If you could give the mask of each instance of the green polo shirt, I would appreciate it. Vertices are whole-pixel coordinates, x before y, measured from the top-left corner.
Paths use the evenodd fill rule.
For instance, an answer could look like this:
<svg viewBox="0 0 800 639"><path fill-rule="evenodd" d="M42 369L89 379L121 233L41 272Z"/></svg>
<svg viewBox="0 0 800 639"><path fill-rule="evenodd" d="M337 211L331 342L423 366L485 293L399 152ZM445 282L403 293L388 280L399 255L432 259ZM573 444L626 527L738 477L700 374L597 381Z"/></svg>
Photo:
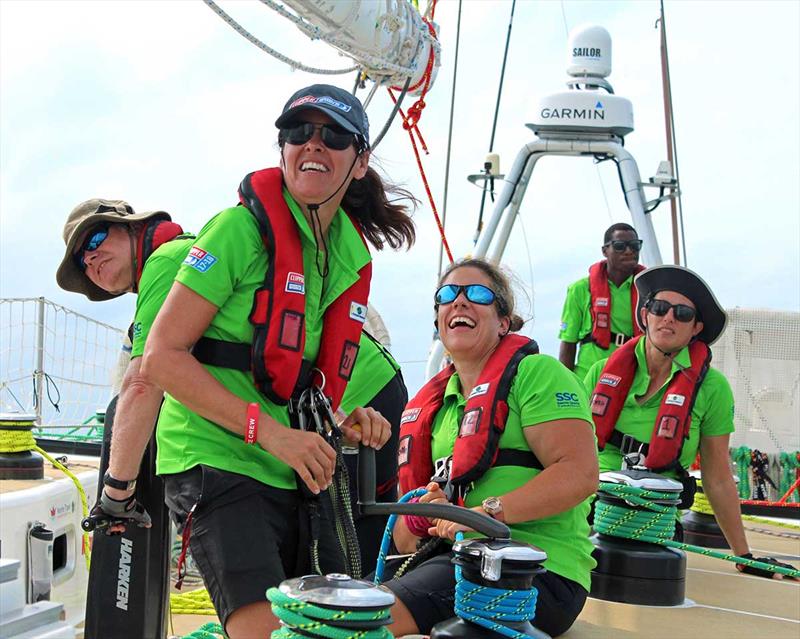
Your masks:
<svg viewBox="0 0 800 639"><path fill-rule="evenodd" d="M724 375L716 369L710 368L700 388L693 408L689 437L684 443L679 460L682 467L688 469L696 458L701 436L706 437L729 434L734 431L733 415L734 403L731 387ZM645 337L637 343L635 350L637 367L633 383L615 427L622 433L631 435L639 441L649 443L660 407L671 378L651 397L642 405L636 400L646 392L650 382L645 355ZM622 455L617 447L608 443L599 455L600 471L620 470L622 463ZM594 364L585 378L585 388L592 394L607 360L603 360ZM691 366L688 346L678 353L672 364L672 374ZM674 471L668 475L675 477Z"/></svg>
<svg viewBox="0 0 800 639"><path fill-rule="evenodd" d="M220 212L208 222L198 235L191 250L177 272L176 280L216 306L218 310L203 336L227 341L251 343L253 330L248 319L256 289L262 285L267 265L267 258L255 219L245 207L237 206ZM177 473L201 464L249 476L268 485L293 490L295 482L292 469L257 445L246 445L241 437L191 411L167 394L159 417L157 470L159 474ZM305 359L315 360L319 351L324 311L358 279L358 272L370 259L369 252L348 217L340 208L330 226L327 240L330 271L325 281L316 271L316 241L308 222L285 188L283 195L300 231L305 281ZM231 392L247 402L257 402L274 420L289 426L288 410L269 401L257 391L251 373L205 365L210 374Z"/></svg>
<svg viewBox="0 0 800 639"><path fill-rule="evenodd" d="M152 253L145 263L138 286L135 315L133 325L133 340L131 354L131 359L141 357L144 351L146 340L156 316L163 305L179 268L191 248L195 238L191 236L186 238L179 238L165 243Z"/></svg>
<svg viewBox="0 0 800 639"><path fill-rule="evenodd" d="M567 294L562 312L559 339L564 342L577 343L592 332L591 299L588 276L577 281L568 287ZM613 281L609 280L611 300L611 332L629 336L633 336L633 319L631 311L631 292L633 284L633 276L630 276L618 287ZM591 366L596 362L609 356L617 347L612 340L609 349L602 349L593 342L580 344L574 371L579 379L583 379Z"/></svg>
<svg viewBox="0 0 800 639"><path fill-rule="evenodd" d="M530 450L523 430L542 423L563 419L578 419L591 422L586 394L578 380L558 361L546 355L531 355L522 360L510 390L508 399L509 415L498 445L504 449ZM544 565L548 570L577 582L589 591L590 571L596 564L591 555L593 547L589 539L588 513L591 499L587 499L576 507L551 517L510 525L513 539L539 547L547 553L548 557ZM466 402L462 394L458 374L454 374L449 380L445 390L442 407L435 417L432 429L432 461L451 456ZM466 499L466 506L474 507L490 496L501 496L525 484L542 471L523 467L503 466L489 469L473 486Z"/></svg>

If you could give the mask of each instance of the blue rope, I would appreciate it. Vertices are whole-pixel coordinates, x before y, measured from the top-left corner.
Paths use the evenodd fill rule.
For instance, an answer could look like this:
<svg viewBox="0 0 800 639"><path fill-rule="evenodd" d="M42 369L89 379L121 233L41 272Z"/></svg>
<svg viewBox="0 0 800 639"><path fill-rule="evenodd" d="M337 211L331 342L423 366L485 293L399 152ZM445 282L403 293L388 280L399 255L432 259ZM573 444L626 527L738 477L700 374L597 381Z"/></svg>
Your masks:
<svg viewBox="0 0 800 639"><path fill-rule="evenodd" d="M510 590L480 586L471 582L463 577L461 567L457 565L455 569L456 584L454 609L458 617L512 639L528 639L529 635L521 633L502 624L501 621L512 622L533 621L535 614L538 592L535 586L529 590ZM383 581L386 559L394 528L398 515L392 513L387 522L379 552L374 581L378 585ZM405 503L426 493L425 488L418 488L407 493L400 498L398 503ZM456 541L460 541L465 537L460 531L456 536Z"/></svg>
<svg viewBox="0 0 800 639"><path fill-rule="evenodd" d="M383 575L385 568L386 559L391 541L394 528L398 515L393 513L388 519L384 532L380 548L375 572L374 583L379 586L383 580ZM424 488L418 488L408 492L399 499L397 503L405 503L416 497L423 495L427 492Z"/></svg>

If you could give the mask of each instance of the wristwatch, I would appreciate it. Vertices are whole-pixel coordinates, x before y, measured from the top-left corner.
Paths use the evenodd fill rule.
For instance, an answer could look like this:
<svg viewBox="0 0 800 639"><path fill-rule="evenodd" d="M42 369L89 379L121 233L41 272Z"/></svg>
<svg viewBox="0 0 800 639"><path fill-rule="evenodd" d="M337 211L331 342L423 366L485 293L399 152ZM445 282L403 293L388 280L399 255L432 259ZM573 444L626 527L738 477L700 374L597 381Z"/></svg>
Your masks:
<svg viewBox="0 0 800 639"><path fill-rule="evenodd" d="M135 490L137 479L135 478L131 480L119 480L113 477L108 470L104 473L103 484L110 487L121 490Z"/></svg>
<svg viewBox="0 0 800 639"><path fill-rule="evenodd" d="M493 518L502 521L504 520L503 515L503 507L501 499L498 497L489 497L483 501L481 505L485 512Z"/></svg>

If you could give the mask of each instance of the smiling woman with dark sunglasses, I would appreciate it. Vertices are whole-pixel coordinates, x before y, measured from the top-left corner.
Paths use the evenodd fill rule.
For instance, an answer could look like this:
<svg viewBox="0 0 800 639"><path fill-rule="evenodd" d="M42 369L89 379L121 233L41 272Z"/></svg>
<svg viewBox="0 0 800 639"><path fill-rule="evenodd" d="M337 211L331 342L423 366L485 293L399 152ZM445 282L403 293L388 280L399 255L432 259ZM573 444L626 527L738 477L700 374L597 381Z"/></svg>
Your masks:
<svg viewBox="0 0 800 639"><path fill-rule="evenodd" d="M439 335L452 360L452 365L428 382L406 408L401 424L399 461L401 494L422 486L428 491L418 500L423 503L447 502L443 485L455 488L450 499L455 502L462 496L465 506L503 521L511 528L514 539L539 547L547 553L546 572L533 578L538 592L534 625L554 637L568 630L581 610L589 590L592 546L588 538L588 499L597 486L597 459L586 395L576 377L554 358L539 354L534 341L515 334L524 325L514 308L514 297L507 277L497 267L479 258L456 262L445 272L433 299ZM424 542L423 560L406 574L384 583L398 598L391 612L394 622L390 629L394 636L429 632L434 624L454 616L455 581L450 543L457 532L469 529L449 521L404 516L394 528L395 543L400 552L412 552ZM469 462L477 458L491 462Z"/></svg>
<svg viewBox="0 0 800 639"><path fill-rule="evenodd" d="M691 506L695 485L687 472L699 453L704 491L728 543L736 555L748 555L749 550L741 519L738 493L730 470L729 439L733 430L733 396L729 383L721 372L709 366L711 359L710 347L724 331L727 316L708 286L696 273L679 266L666 265L646 269L635 278L639 301L636 318L644 334L621 346L607 359L596 363L586 376L585 385L592 393L592 409L600 450L600 472L619 470L623 463L623 454L637 453L638 459L628 458L628 462L681 481L684 485L683 508ZM675 537L681 538L682 530L678 524Z"/></svg>
<svg viewBox="0 0 800 639"><path fill-rule="evenodd" d="M344 559L324 502L336 467L336 450L314 430L302 430L294 408L299 395L317 385L330 400L332 412L336 411L353 370L366 313L371 274L371 258L367 243L378 249L412 244L415 234L406 203L394 196L414 200L386 182L370 167L369 126L363 107L354 95L331 85L312 85L291 95L277 121L280 166L247 174L239 187L239 205L220 212L204 226L180 269L149 336L141 370L168 393L158 421L158 472L165 477L166 503L179 521L192 521L187 540L229 638L265 636L280 626L263 595L268 587L313 571L344 572ZM390 439L390 423L373 408L355 407L340 426L346 439L380 448ZM375 396L386 379L370 381L364 396Z"/></svg>

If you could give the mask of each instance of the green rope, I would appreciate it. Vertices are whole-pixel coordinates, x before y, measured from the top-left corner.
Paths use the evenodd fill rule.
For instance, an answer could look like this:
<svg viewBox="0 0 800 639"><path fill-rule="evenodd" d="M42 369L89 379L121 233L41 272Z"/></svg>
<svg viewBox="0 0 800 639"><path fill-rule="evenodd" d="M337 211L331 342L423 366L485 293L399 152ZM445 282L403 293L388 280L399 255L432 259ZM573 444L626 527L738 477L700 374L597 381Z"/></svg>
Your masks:
<svg viewBox="0 0 800 639"><path fill-rule="evenodd" d="M227 639L227 638L220 624L212 622L208 622L188 635L183 635L181 639L220 639L220 637Z"/></svg>
<svg viewBox="0 0 800 639"><path fill-rule="evenodd" d="M385 627L367 630L360 630L335 627L334 623L351 622L371 622L380 621L386 623L390 622L389 607L378 610L362 611L336 610L321 607L289 597L277 588L270 588L267 592L267 598L272 604L272 612L286 625L272 633L271 639L302 639L310 635L332 639L391 639L392 635ZM330 626L327 622L332 622Z"/></svg>
<svg viewBox="0 0 800 639"><path fill-rule="evenodd" d="M738 491L740 499L750 499L750 490L749 469L751 457L751 450L745 446L741 446L731 451L731 457L736 466L738 481Z"/></svg>
<svg viewBox="0 0 800 639"><path fill-rule="evenodd" d="M632 507L608 503L598 499L595 511L594 529L599 533L617 537L655 544L699 554L777 573L800 579L800 570L786 568L672 540L677 512L676 506L653 503L653 499L674 499L674 493L660 492L614 483L600 482L599 491L625 501Z"/></svg>

